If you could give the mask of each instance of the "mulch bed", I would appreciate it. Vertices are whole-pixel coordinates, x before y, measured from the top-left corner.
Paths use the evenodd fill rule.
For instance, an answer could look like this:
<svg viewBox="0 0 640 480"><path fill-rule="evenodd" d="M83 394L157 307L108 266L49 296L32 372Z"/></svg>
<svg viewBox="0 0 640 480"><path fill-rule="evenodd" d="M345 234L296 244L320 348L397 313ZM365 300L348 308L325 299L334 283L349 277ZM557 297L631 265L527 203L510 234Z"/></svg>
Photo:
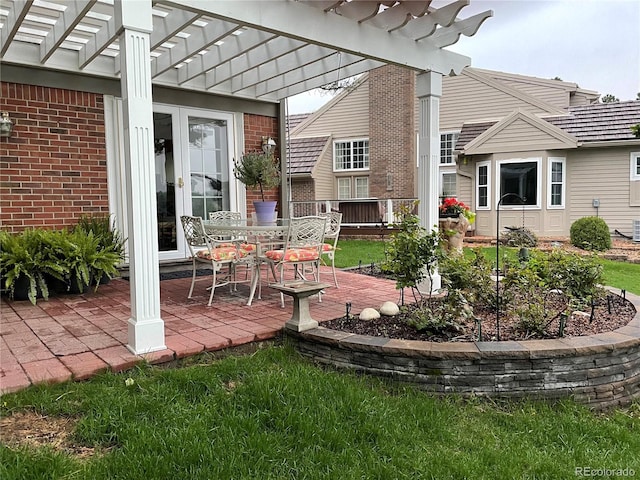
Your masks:
<svg viewBox="0 0 640 480"><path fill-rule="evenodd" d="M359 320L357 311L352 315L335 319L322 323L322 327L358 334L378 337L439 342L473 342L479 339L479 325L481 329L482 341L498 341L495 308L474 308L473 315L480 320L461 318L457 320L456 325L437 332L421 331L410 325L409 321L415 313L418 304L408 304L401 308L400 315L393 317L383 315L380 319L367 321ZM619 295L609 292L595 303L592 310L590 306L581 311L575 311L567 318L563 336L568 337L589 335L611 331L628 324L636 314L633 304ZM560 318L559 313L565 310L566 300L560 292L547 295L545 302L545 310L548 318L546 327L542 334L519 328L519 319L513 315L508 315L502 308L500 316L500 340L523 340L559 338ZM368 265L352 271L367 275L384 276L376 265ZM408 302L411 296L408 288L405 293ZM441 298L432 298L431 302L440 302Z"/></svg>

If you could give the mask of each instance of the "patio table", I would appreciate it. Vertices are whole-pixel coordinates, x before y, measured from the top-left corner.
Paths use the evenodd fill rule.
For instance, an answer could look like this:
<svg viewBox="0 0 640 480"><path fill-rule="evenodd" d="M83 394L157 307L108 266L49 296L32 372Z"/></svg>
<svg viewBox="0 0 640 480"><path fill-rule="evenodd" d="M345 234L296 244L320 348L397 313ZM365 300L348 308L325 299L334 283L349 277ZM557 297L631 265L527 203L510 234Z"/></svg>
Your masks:
<svg viewBox="0 0 640 480"><path fill-rule="evenodd" d="M252 278L250 293L247 306L251 305L254 297L256 289L260 283L261 272L260 268L263 249L276 243L281 243L287 234L289 222L288 219L278 219L268 225L260 224L254 219L221 219L217 220L204 220L204 227L207 234L213 237L234 239L241 238L245 239L249 243L255 243L256 247L254 267L254 274ZM258 294L258 299L261 299L260 288Z"/></svg>

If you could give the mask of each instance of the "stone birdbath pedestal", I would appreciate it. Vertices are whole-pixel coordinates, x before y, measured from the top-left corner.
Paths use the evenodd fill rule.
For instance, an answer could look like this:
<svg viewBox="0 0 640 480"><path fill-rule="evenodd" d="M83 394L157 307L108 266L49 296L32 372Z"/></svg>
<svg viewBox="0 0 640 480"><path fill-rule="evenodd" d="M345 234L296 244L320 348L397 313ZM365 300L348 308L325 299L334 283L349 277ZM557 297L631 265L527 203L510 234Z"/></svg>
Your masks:
<svg viewBox="0 0 640 480"><path fill-rule="evenodd" d="M270 287L282 293L293 297L294 303L292 317L285 323L285 328L298 332L300 332L318 327L318 322L311 317L309 310L309 297L319 293L331 285L318 282L300 280L300 281L287 282L282 284L269 284Z"/></svg>

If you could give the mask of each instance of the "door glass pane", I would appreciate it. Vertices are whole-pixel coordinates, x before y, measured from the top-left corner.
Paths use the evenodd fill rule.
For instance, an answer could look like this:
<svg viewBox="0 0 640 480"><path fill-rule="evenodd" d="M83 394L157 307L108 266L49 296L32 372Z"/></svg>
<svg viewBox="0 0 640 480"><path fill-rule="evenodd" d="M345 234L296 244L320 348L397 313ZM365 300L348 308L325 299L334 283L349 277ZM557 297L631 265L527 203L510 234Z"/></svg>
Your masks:
<svg viewBox="0 0 640 480"><path fill-rule="evenodd" d="M207 219L210 212L229 209L230 202L229 189L229 176L227 140L227 121L195 117L188 117L189 143L188 149L189 153L191 183L192 207L192 214Z"/></svg>
<svg viewBox="0 0 640 480"><path fill-rule="evenodd" d="M158 246L160 251L177 250L176 235L176 210L175 187L175 170L172 129L172 114L154 113L154 142L157 209L158 235Z"/></svg>

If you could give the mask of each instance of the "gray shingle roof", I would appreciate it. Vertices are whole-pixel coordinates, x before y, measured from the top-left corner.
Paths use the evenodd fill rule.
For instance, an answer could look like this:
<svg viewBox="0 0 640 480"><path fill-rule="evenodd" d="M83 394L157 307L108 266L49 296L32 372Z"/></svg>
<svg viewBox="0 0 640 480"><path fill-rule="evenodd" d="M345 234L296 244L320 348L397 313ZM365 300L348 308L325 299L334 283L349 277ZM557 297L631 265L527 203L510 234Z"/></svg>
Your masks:
<svg viewBox="0 0 640 480"><path fill-rule="evenodd" d="M312 113L304 113L300 114L292 114L287 116L288 126L290 131L294 130L298 125L308 118L311 114Z"/></svg>
<svg viewBox="0 0 640 480"><path fill-rule="evenodd" d="M574 136L580 142L610 141L635 139L630 127L640 123L640 101L626 101L613 103L601 103L582 106L570 107L567 115L544 118L543 119L553 125ZM498 122L464 123L455 148L460 149Z"/></svg>
<svg viewBox="0 0 640 480"><path fill-rule="evenodd" d="M323 137L301 138L296 138L290 139L289 147L290 169L290 174L311 174L321 152L329 140L330 136Z"/></svg>
<svg viewBox="0 0 640 480"><path fill-rule="evenodd" d="M627 140L636 138L629 127L640 123L640 101L626 101L624 102L594 104L586 106L571 107L567 116L548 118L544 120L575 136L581 142Z"/></svg>

